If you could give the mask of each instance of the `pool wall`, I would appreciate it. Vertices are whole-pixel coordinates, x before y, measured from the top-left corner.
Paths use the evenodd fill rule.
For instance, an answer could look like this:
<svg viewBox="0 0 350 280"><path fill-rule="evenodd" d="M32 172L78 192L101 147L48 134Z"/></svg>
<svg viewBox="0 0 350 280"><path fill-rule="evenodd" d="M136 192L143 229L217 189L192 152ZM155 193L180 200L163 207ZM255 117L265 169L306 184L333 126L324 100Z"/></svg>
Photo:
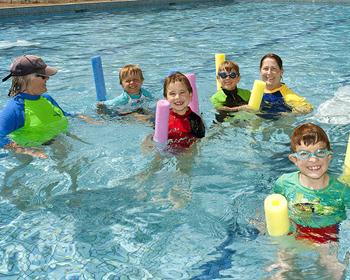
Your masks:
<svg viewBox="0 0 350 280"><path fill-rule="evenodd" d="M88 2L56 4L40 4L36 5L32 4L27 6L25 5L13 7L10 6L0 7L0 17L14 17L26 15L33 15L54 14L70 12L76 13L103 10L118 9L122 10L132 8L145 8L163 6L171 6L177 4L186 3L205 2L209 2L211 1L191 0L124 0L118 1L110 1Z"/></svg>
<svg viewBox="0 0 350 280"><path fill-rule="evenodd" d="M0 17L14 17L26 15L33 15L56 14L69 12L78 13L83 12L100 11L114 9L125 10L131 8L151 8L171 6L184 3L197 3L213 2L209 0L105 0L93 0L85 2L77 0L77 2L65 3L57 3L59 0L55 3L47 3L51 0L44 0L45 2L38 0L35 2L30 0L26 0L26 4L20 4L16 5L14 1L0 0ZM317 3L350 4L350 0L296 0L292 1L288 0L279 0L277 1L271 0L268 2L309 2L317 4ZM261 0L249 0L249 2L258 2ZM215 1L217 2L228 2L227 0Z"/></svg>

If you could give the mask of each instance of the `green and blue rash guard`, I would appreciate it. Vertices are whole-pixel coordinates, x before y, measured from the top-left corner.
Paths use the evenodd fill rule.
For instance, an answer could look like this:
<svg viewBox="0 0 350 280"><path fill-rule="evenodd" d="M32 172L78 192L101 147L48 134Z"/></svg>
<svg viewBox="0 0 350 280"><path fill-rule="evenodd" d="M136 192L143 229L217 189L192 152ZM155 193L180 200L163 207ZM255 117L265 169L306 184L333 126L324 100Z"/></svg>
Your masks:
<svg viewBox="0 0 350 280"><path fill-rule="evenodd" d="M258 115L264 118L273 118L277 116L282 112L303 113L309 113L312 109L312 105L308 102L307 102L305 98L301 97L294 92L290 89L283 83L280 87L271 91L265 89L260 109L261 113Z"/></svg>
<svg viewBox="0 0 350 280"><path fill-rule="evenodd" d="M101 102L107 107L107 110L111 110L115 109L119 112L124 114L134 112L144 108L148 106L147 102L152 100L153 99L151 93L147 90L143 88L141 88L139 95L130 95L126 92L124 90L120 95L115 98L105 101ZM111 115L111 112L107 113Z"/></svg>
<svg viewBox="0 0 350 280"><path fill-rule="evenodd" d="M213 105L217 110L224 106L229 107L235 107L243 105L248 103L250 96L250 92L251 91L243 89L237 88L231 91L223 89L218 90L211 98L211 101Z"/></svg>
<svg viewBox="0 0 350 280"><path fill-rule="evenodd" d="M12 142L14 142L21 146L38 146L52 139L59 134L66 131L68 127L68 121L66 117L70 115L63 111L52 97L46 94L40 95L32 95L25 93L19 93L7 103L4 109L0 113L0 148Z"/></svg>
<svg viewBox="0 0 350 280"><path fill-rule="evenodd" d="M236 112L220 111L220 108L224 107L229 107L231 108L239 106L248 104L251 93L249 90L241 89L236 87L235 89L230 91L231 90L222 89L218 90L211 98L211 101L215 109L219 111L216 115L216 119L218 122L222 122L228 117L233 116Z"/></svg>
<svg viewBox="0 0 350 280"><path fill-rule="evenodd" d="M317 228L322 228L337 224L346 219L346 208L350 208L350 188L340 182L334 176L329 176L329 183L327 187L319 190L310 189L301 185L299 181L299 171L282 175L275 183L273 191L286 197L288 202L289 218L296 224L304 227Z"/></svg>

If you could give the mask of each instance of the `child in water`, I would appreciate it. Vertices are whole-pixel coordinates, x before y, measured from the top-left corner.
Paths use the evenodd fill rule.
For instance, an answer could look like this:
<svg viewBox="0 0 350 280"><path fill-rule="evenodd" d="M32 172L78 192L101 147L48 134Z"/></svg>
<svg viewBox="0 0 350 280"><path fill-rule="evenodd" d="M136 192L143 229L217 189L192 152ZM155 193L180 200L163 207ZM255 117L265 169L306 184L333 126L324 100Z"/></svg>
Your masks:
<svg viewBox="0 0 350 280"><path fill-rule="evenodd" d="M221 89L216 92L211 98L211 102L219 114L216 114L216 121L223 122L225 118L231 115L235 112L242 110L248 109L248 102L251 94L249 90L243 89L236 87L240 80L240 75L239 68L238 64L232 61L224 61L218 68L217 78L221 85Z"/></svg>
<svg viewBox="0 0 350 280"><path fill-rule="evenodd" d="M190 83L186 76L179 72L175 72L166 78L164 82L164 89L163 94L167 101L169 101L171 107L170 112L168 126L168 137L171 147L188 147L195 142L197 138L201 138L205 136L205 126L200 116L193 112L189 106L192 98L192 88Z"/></svg>
<svg viewBox="0 0 350 280"><path fill-rule="evenodd" d="M146 109L148 101L152 100L152 96L151 93L142 87L144 79L143 74L141 69L138 65L128 64L121 69L119 73L119 80L123 90L122 94L113 99L97 103L98 113L107 114L114 114L110 112L116 111L118 115L126 115L132 113L136 113L144 115L148 113Z"/></svg>
<svg viewBox="0 0 350 280"><path fill-rule="evenodd" d="M340 182L334 177L328 174L328 168L332 157L332 153L329 140L325 132L318 126L311 123L307 123L296 127L291 137L291 148L293 153L289 155L289 159L296 165L299 170L295 172L282 175L276 182L274 188L274 192L284 195L288 201L289 215L295 229L296 235L296 239L308 240L319 244L338 240L338 224L346 218L346 208L350 206L350 188Z"/></svg>

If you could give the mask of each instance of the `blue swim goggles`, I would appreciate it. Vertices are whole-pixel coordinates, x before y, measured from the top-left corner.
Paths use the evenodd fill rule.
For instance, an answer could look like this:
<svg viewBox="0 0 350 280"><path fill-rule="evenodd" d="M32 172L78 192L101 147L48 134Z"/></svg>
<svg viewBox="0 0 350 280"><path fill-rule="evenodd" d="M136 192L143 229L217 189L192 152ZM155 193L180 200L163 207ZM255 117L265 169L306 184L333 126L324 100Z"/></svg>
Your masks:
<svg viewBox="0 0 350 280"><path fill-rule="evenodd" d="M320 158L324 158L328 156L333 154L333 152L326 149L318 149L317 151L313 152L311 152L303 150L299 151L295 153L293 153L290 155L300 160L307 160L312 157Z"/></svg>
<svg viewBox="0 0 350 280"><path fill-rule="evenodd" d="M226 73L228 72L219 72L218 75L220 78L225 79L228 77L232 78L233 79L234 79L240 75L238 74L237 74L234 72Z"/></svg>

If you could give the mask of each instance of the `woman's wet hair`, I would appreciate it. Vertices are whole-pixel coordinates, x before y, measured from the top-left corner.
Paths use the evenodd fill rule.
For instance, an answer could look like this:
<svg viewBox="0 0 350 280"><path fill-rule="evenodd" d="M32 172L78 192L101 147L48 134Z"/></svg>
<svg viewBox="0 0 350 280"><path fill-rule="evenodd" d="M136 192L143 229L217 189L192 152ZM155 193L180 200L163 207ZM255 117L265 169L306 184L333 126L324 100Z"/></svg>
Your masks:
<svg viewBox="0 0 350 280"><path fill-rule="evenodd" d="M12 83L8 93L8 96L12 97L15 96L26 88L29 82L31 74L23 76L13 76L12 79Z"/></svg>
<svg viewBox="0 0 350 280"><path fill-rule="evenodd" d="M271 53L267 53L269 54L264 55L261 60L260 63L260 69L262 68L263 62L266 58L270 58L274 59L277 63L280 69L283 70L283 63L281 58L277 54Z"/></svg>

